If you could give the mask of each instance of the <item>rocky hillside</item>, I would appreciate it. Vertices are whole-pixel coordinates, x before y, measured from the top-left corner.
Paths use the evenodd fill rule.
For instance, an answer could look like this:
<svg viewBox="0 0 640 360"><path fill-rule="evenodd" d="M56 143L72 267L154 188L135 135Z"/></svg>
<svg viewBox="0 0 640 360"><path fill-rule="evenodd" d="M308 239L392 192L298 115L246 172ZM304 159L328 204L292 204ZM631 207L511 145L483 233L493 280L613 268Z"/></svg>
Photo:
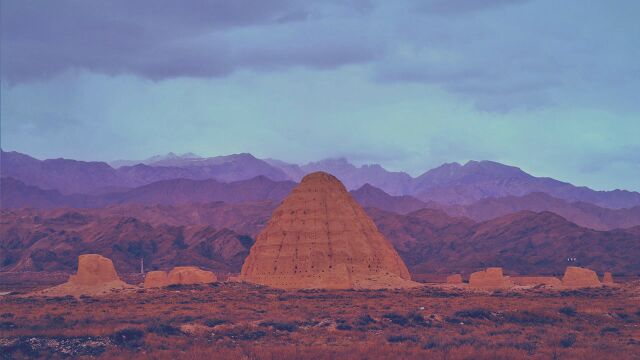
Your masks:
<svg viewBox="0 0 640 360"><path fill-rule="evenodd" d="M82 253L99 253L112 258L127 271L137 271L140 257L144 257L148 268L168 268L175 265L198 265L215 271L238 272L252 240L266 224L277 204L272 202L229 204L218 202L205 204L159 205L119 205L101 209L3 210L0 214L0 271L27 270L31 271L72 270L75 258ZM599 272L612 271L617 274L640 274L640 226L623 230L601 231L584 228L550 212L521 212L478 223L466 217L452 217L438 209L423 209L404 215L367 207L368 212L380 230L393 245L413 273L445 274L462 271L466 273L489 266L503 266L508 273L535 274L559 274L565 269L568 257L576 257L578 265L590 267Z"/></svg>

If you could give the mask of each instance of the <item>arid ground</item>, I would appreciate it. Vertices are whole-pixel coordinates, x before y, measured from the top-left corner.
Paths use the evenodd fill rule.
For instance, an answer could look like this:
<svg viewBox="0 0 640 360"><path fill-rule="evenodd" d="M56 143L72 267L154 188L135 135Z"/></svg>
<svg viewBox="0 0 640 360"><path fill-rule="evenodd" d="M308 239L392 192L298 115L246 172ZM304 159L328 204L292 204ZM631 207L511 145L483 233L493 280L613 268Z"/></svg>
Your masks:
<svg viewBox="0 0 640 360"><path fill-rule="evenodd" d="M116 293L103 297L35 297L26 295L27 288L0 297L0 351L2 358L99 356L105 358L244 358L248 359L343 358L358 359L409 358L462 359L506 359L521 358L544 359L640 359L640 281L634 280L615 287L566 291L539 288L491 292L473 292L434 284L411 290L357 291L285 291L240 283L226 282L197 286L176 286L160 289Z"/></svg>

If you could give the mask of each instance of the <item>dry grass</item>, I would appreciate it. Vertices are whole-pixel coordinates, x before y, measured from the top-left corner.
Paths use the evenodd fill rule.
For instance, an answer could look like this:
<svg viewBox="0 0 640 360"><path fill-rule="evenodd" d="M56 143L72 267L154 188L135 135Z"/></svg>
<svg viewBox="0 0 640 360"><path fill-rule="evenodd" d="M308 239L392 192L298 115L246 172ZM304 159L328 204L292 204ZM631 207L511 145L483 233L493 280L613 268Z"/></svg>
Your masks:
<svg viewBox="0 0 640 360"><path fill-rule="evenodd" d="M353 359L413 358L453 359L508 359L521 358L544 359L629 359L640 352L640 318L639 283L628 284L621 288L558 292L540 289L509 293L474 293L430 287L400 291L299 291L289 292L237 283L226 283L210 286L186 286L118 294L97 298L37 298L13 296L0 296L0 354L16 357L99 355L106 358L163 358L326 359L348 358Z"/></svg>

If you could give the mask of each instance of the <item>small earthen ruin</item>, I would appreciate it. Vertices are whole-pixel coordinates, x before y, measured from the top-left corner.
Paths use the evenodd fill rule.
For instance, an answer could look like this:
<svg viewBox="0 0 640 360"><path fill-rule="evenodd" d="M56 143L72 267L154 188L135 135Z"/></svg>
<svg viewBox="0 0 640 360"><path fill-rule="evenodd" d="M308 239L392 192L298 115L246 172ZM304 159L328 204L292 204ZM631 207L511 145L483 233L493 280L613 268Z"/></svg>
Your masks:
<svg viewBox="0 0 640 360"><path fill-rule="evenodd" d="M611 285L615 284L613 277L611 272L605 272L603 278L602 283L607 285Z"/></svg>
<svg viewBox="0 0 640 360"><path fill-rule="evenodd" d="M120 279L111 260L98 254L85 254L78 257L78 269L76 274L71 275L66 283L47 289L42 291L42 294L55 296L64 295L71 295L75 296L84 295L98 295L108 293L114 290L135 288L131 285L127 284Z"/></svg>
<svg viewBox="0 0 640 360"><path fill-rule="evenodd" d="M565 287L573 288L594 287L598 287L602 285L595 271L589 269L578 267L568 266L565 271L564 275L562 279L562 285Z"/></svg>
<svg viewBox="0 0 640 360"><path fill-rule="evenodd" d="M175 267L170 272L158 271L152 271L148 273L145 278L144 285L145 288L154 288L163 287L171 285L207 284L208 283L212 283L217 281L217 277L213 272L202 270L196 267Z"/></svg>
<svg viewBox="0 0 640 360"><path fill-rule="evenodd" d="M509 277L504 277L502 268L498 267L492 267L485 270L472 273L469 278L469 287L473 288L484 289L503 289L511 287L513 284Z"/></svg>

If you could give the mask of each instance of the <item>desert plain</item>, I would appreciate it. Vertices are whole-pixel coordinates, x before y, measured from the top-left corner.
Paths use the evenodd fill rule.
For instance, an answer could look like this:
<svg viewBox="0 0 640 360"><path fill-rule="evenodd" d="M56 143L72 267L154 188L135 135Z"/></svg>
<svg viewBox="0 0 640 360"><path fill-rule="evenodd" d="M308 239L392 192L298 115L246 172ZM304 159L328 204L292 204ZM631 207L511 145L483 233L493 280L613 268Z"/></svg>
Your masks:
<svg viewBox="0 0 640 360"><path fill-rule="evenodd" d="M281 290L252 284L223 281L205 285L177 285L156 289L138 289L111 293L105 296L25 296L29 291L46 287L40 278L40 287L28 288L0 297L0 348L3 358L51 357L152 358L193 358L296 359L300 358L339 359L433 358L440 359L637 359L640 352L640 282L633 280L615 286L574 290L552 290L539 287L490 291L478 291L432 283L417 288L394 290ZM122 276L132 282L137 278Z"/></svg>

